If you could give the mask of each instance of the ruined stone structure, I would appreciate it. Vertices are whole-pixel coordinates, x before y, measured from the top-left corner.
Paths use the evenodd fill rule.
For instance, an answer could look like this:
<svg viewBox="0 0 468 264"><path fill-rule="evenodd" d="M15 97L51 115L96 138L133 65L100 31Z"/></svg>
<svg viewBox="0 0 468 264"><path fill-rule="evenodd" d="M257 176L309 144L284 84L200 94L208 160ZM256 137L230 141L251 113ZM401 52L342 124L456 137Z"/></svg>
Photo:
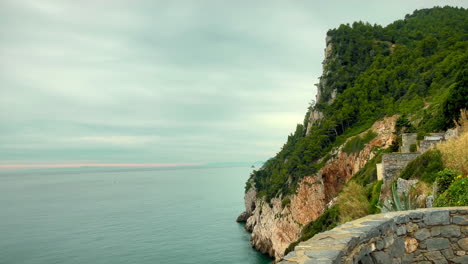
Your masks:
<svg viewBox="0 0 468 264"><path fill-rule="evenodd" d="M411 145L417 145L417 134L415 133L403 133L402 136L402 143L401 152L404 153L410 153Z"/></svg>
<svg viewBox="0 0 468 264"><path fill-rule="evenodd" d="M294 251L284 257L280 264L322 264L357 263L374 264L383 263L387 264L396 263L406 264L413 263L429 264L450 263L468 263L468 207L452 207L448 208L436 208L394 212L376 215L370 215L354 221L346 223L331 230L318 234L312 238L296 246Z"/></svg>
<svg viewBox="0 0 468 264"><path fill-rule="evenodd" d="M382 175L384 183L391 182L397 178L399 174L406 166L409 162L413 160L421 154L419 153L388 153L382 155Z"/></svg>

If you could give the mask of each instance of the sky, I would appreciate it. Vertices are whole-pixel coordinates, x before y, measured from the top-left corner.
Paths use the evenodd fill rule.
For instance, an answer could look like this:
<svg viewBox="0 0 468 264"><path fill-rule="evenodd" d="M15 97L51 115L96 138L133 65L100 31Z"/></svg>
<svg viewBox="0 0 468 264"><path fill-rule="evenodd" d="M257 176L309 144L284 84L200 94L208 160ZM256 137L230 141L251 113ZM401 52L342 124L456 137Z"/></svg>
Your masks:
<svg viewBox="0 0 468 264"><path fill-rule="evenodd" d="M326 32L344 23L359 21L386 25L417 9L447 5L468 7L468 0L450 1L421 0L367 1L212 1L196 0L174 1L100 0L0 0L0 165L63 164L191 164L221 162L250 162L266 160L278 152L298 123L302 123L309 102L315 98L317 78L321 75Z"/></svg>

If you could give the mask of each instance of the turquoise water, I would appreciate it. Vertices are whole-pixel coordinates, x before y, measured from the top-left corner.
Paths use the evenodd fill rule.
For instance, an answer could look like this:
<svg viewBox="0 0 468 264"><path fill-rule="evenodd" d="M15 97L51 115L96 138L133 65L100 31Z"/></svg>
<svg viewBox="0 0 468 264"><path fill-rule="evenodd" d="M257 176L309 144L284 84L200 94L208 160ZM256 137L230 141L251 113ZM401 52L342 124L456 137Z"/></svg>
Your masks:
<svg viewBox="0 0 468 264"><path fill-rule="evenodd" d="M251 169L247 168L186 168L167 170L97 170L89 169L0 172L0 264L73 263L206 263L268 263L272 261L251 248L249 242L249 234L234 220L243 209L243 187Z"/></svg>

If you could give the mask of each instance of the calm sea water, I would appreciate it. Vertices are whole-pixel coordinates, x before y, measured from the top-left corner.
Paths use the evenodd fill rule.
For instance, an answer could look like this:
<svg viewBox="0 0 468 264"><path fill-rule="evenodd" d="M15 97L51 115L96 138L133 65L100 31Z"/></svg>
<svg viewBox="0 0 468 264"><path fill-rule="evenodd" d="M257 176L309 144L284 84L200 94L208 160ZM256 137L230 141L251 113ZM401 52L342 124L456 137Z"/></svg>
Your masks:
<svg viewBox="0 0 468 264"><path fill-rule="evenodd" d="M272 261L254 250L249 245L249 234L245 232L242 225L235 222L235 218L243 209L243 188L251 168L185 168L168 170L104 170L89 169L0 172L0 263L7 264L100 263L248 263L268 263Z"/></svg>

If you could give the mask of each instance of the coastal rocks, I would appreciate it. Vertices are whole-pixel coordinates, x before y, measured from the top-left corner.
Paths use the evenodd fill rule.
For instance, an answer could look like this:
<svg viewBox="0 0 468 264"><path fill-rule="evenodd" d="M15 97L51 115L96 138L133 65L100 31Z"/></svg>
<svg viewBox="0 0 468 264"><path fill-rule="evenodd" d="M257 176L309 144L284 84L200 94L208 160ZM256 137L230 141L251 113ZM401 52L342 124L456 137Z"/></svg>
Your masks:
<svg viewBox="0 0 468 264"><path fill-rule="evenodd" d="M244 198L244 199L246 211L240 214L236 220L238 222L246 222L247 220L252 214L255 208L255 205L256 191L254 187L252 187L245 193Z"/></svg>
<svg viewBox="0 0 468 264"><path fill-rule="evenodd" d="M304 177L298 186L294 195L289 196L290 203L284 205L281 198L274 198L268 204L264 199L255 197L256 191L252 188L245 194L246 210L240 218L244 219L250 213L245 226L246 230L252 233L251 240L252 246L263 253L268 254L276 259L283 257L285 249L293 242L299 238L303 226L316 219L328 208L327 204L331 203L348 180L374 156L376 147L385 148L391 145L395 137L393 131L397 116L393 116L376 122L371 129L378 135L359 152L348 154L339 149L332 153L333 157L329 159L317 174Z"/></svg>

